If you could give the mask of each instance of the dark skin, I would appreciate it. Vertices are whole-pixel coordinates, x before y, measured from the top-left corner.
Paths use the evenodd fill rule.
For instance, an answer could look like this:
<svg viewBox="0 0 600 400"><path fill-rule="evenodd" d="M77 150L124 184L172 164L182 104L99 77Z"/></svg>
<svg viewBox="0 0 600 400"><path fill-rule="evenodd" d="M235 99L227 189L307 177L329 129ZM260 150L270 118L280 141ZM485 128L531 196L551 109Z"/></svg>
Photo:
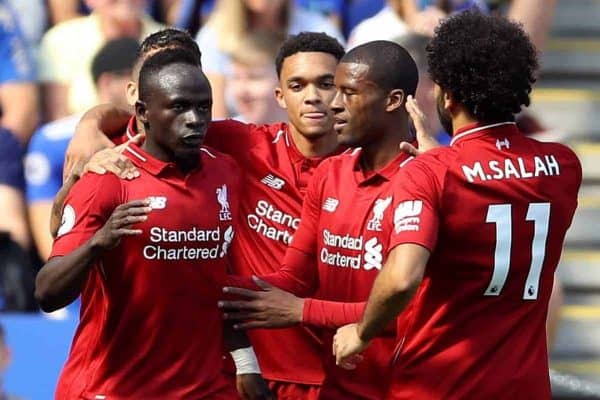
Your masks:
<svg viewBox="0 0 600 400"><path fill-rule="evenodd" d="M200 150L211 116L212 95L208 81L198 66L182 63L173 63L162 68L151 78L146 97L136 102L136 116L139 122L145 124L146 138L142 148L152 156L163 161L173 162L184 174L200 166ZM70 303L79 296L90 269L95 265L95 261L107 251L115 247L124 236L140 235L143 231L133 228L135 224L145 220L151 210L148 199L141 199L117 206L103 227L90 239L80 247L66 256L52 258L41 269L36 279L36 297L44 311L53 311ZM240 394L245 399L266 399L273 398L260 374L243 374L237 376L236 385ZM247 337L239 332L234 332L226 323L224 331L224 340L229 349L233 350L250 346Z"/></svg>
<svg viewBox="0 0 600 400"><path fill-rule="evenodd" d="M336 122L334 126L340 143L350 146L363 148L361 155L361 163L364 171L375 171L381 169L401 153L400 144L411 140L412 136L408 127L408 115L404 107L406 99L404 91L400 89L385 90L369 77L369 65L342 61L336 69L335 80L337 92L330 106ZM261 328L275 328L291 326L301 322L304 303L302 299L262 281L254 279L262 291L255 291L239 288L226 287L223 291L243 297L245 300L219 302L221 307L226 310L225 319L244 321L235 325L236 329Z"/></svg>

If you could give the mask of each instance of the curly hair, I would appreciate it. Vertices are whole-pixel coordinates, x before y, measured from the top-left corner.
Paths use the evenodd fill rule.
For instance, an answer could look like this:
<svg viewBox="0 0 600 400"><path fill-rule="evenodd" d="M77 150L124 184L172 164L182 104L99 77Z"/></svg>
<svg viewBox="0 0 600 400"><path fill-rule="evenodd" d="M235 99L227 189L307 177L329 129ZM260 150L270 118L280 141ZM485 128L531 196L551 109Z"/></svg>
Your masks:
<svg viewBox="0 0 600 400"><path fill-rule="evenodd" d="M282 45L276 57L275 61L277 76L279 77L281 73L283 63L286 58L300 52L318 52L330 54L339 61L345 53L343 46L334 38L324 33L310 32L302 32L298 34L289 36Z"/></svg>
<svg viewBox="0 0 600 400"><path fill-rule="evenodd" d="M449 92L454 100L461 104L479 121L488 123L510 120L521 110L521 106L530 104L530 94L538 65L536 50L521 26L502 17L484 15L476 11L467 11L449 18L436 28L434 37L426 48L429 70L432 80L445 91Z"/></svg>

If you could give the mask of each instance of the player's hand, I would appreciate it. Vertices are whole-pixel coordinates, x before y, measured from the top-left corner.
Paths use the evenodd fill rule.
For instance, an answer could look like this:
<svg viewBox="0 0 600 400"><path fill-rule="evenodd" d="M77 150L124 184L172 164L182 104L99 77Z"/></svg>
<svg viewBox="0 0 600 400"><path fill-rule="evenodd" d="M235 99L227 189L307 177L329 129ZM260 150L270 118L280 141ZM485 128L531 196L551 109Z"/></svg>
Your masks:
<svg viewBox="0 0 600 400"><path fill-rule="evenodd" d="M269 390L261 374L242 374L236 376L236 385L238 393L243 400L257 400L276 399Z"/></svg>
<svg viewBox="0 0 600 400"><path fill-rule="evenodd" d="M99 174L112 173L123 179L134 179L139 177L140 173L131 161L131 160L122 154L125 149L132 143L138 144L143 141L144 135L138 134L126 142L113 148L106 148L94 154L91 158L85 165L83 172L93 172Z"/></svg>
<svg viewBox="0 0 600 400"><path fill-rule="evenodd" d="M406 109L412 119L416 132L416 137L419 147L418 149L408 142L402 142L400 145L400 149L404 152L412 156L417 156L426 151L440 146L439 142L435 139L431 133L431 129L425 115L419 107L417 101L414 97L409 95L406 101Z"/></svg>
<svg viewBox="0 0 600 400"><path fill-rule="evenodd" d="M147 216L151 210L148 199L131 201L120 205L116 207L111 216L101 229L92 237L92 247L102 250L107 250L116 246L123 237L138 235L142 233L142 229L132 229L132 226L147 220Z"/></svg>
<svg viewBox="0 0 600 400"><path fill-rule="evenodd" d="M333 355L335 356L337 365L345 369L355 369L357 364L362 361L363 357L359 354L368 346L368 342L363 341L358 334L358 326L357 322L352 324L346 325L338 329L333 340Z"/></svg>
<svg viewBox="0 0 600 400"><path fill-rule="evenodd" d="M67 180L75 165L80 164L81 166L85 165L90 158L97 152L106 148L111 148L115 147L114 143L101 131L97 127L93 121L88 120L84 117L78 124L74 135L68 146L65 156L65 161L63 177L63 181Z"/></svg>
<svg viewBox="0 0 600 400"><path fill-rule="evenodd" d="M304 300L293 295L266 282L255 276L254 275L253 280L262 290L258 291L233 287L226 287L223 289L224 293L231 294L244 298L246 300L228 301L220 301L218 306L224 310L224 318L228 320L234 320L243 321L234 325L234 329L271 328L275 328L288 327L300 323L302 319Z"/></svg>

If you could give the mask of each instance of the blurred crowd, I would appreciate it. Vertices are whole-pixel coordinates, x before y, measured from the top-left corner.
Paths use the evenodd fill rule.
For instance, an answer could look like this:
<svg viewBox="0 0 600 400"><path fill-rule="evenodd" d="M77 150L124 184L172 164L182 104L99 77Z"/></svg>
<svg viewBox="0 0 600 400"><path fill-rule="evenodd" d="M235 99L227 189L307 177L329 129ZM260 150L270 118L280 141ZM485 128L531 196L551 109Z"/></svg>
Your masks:
<svg viewBox="0 0 600 400"><path fill-rule="evenodd" d="M49 225L53 199L62 185L64 156L68 143L83 112L99 103L110 103L131 111L137 94L129 83L134 67L138 44L146 35L169 26L185 29L195 36L201 49L203 68L210 80L214 94L213 118L234 118L259 124L285 120L285 112L279 107L273 94L278 82L274 66L275 53L287 35L307 31L327 32L349 48L371 40L384 39L398 42L410 51L422 72L417 97L425 112L431 116L432 128L439 131L432 93L432 84L427 77L424 52L427 41L439 21L452 13L475 7L484 12L504 13L522 22L538 48L542 49L556 0L387 0L66 0L0 0L0 166L0 311L37 311L32 295L34 276L41 262L49 256L52 242Z"/></svg>

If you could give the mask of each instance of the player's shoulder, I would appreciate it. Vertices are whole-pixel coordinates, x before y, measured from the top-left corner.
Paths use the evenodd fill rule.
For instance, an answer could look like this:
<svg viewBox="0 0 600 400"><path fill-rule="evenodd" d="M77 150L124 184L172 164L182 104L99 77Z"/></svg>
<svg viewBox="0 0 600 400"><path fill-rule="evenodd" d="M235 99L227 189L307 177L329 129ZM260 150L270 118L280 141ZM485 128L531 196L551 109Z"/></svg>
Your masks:
<svg viewBox="0 0 600 400"><path fill-rule="evenodd" d="M201 156L203 159L208 160L212 165L232 168L239 169L239 164L233 157L210 146L205 145L201 147Z"/></svg>
<svg viewBox="0 0 600 400"><path fill-rule="evenodd" d="M556 142L544 141L540 141L534 138L529 137L526 139L534 142L542 149L546 152L550 152L556 157L558 157L564 161L571 161L579 163L579 159L575 151L568 146L564 144Z"/></svg>
<svg viewBox="0 0 600 400"><path fill-rule="evenodd" d="M434 174L444 174L450 166L458 161L459 157L459 153L453 148L449 146L441 146L427 151L412 159L404 165L403 170L410 171L414 169L427 170Z"/></svg>

